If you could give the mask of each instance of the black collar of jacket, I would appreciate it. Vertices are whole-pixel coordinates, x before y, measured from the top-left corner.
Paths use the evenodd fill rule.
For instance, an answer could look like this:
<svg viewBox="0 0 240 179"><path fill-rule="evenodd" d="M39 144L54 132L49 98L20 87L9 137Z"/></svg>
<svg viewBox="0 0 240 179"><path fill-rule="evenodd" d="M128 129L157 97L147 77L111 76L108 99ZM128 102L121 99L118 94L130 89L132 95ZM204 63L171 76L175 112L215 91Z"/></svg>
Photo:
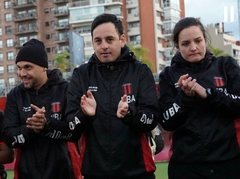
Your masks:
<svg viewBox="0 0 240 179"><path fill-rule="evenodd" d="M213 54L208 51L207 50L205 57L201 60L199 62L193 63L187 61L183 58L179 52L176 53L174 57L173 57L171 62L171 66L175 65L180 66L192 67L197 68L201 66L205 66L206 67L210 65L215 58L214 58Z"/></svg>

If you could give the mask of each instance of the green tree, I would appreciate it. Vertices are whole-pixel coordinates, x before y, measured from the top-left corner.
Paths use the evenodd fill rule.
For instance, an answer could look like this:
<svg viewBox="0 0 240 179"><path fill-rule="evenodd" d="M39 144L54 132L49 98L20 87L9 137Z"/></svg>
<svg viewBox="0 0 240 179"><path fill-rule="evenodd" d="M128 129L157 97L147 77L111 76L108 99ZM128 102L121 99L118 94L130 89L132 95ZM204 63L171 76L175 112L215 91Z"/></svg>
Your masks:
<svg viewBox="0 0 240 179"><path fill-rule="evenodd" d="M70 57L70 53L68 52L62 52L64 53L56 54L55 55L56 68L60 69L62 73L67 72L69 72L71 68L71 67L75 67L75 66L72 62L71 63L69 59Z"/></svg>
<svg viewBox="0 0 240 179"><path fill-rule="evenodd" d="M149 50L140 46L137 46L135 47L130 44L127 44L130 49L130 51L132 51L138 60L147 64L153 73L154 69L154 66L151 60L144 56L147 56L145 55L149 53Z"/></svg>
<svg viewBox="0 0 240 179"><path fill-rule="evenodd" d="M216 47L211 46L213 45L208 45L210 46L208 47L213 55L217 57L220 56L231 56L229 54L223 53L225 52L221 49Z"/></svg>

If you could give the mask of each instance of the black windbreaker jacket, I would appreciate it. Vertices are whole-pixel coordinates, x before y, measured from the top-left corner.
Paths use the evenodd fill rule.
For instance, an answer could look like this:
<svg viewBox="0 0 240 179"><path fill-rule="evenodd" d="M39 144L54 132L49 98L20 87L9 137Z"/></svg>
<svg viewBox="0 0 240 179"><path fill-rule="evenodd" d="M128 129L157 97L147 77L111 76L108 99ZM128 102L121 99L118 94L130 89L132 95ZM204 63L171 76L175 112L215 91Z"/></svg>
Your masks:
<svg viewBox="0 0 240 179"><path fill-rule="evenodd" d="M161 114L161 118L160 123L165 130L173 131L173 141L171 162L183 163L204 162L213 162L224 161L240 156L240 123L238 119L240 116L240 69L235 59L228 57L215 57L211 54L207 53L206 57L199 62L193 64L186 61L178 54L173 58L171 67L167 67L160 73L159 86L159 103ZM210 94L205 100L197 96L195 97L189 97L178 87L177 83L180 76L185 74L188 74L197 80L197 82L205 88L210 88L211 96Z"/></svg>
<svg viewBox="0 0 240 179"><path fill-rule="evenodd" d="M30 103L41 107L45 106L46 110L45 116L55 121L64 120L62 114L66 107L66 94L68 82L61 77L59 70L56 69L48 72L48 80L46 84L41 87L38 91L27 89L21 84L10 91L7 96L7 100L5 108L5 114L3 124L3 135L5 143L10 147L16 148L15 179L67 179L65 178L73 179L73 171L71 161L69 155L66 141L52 139L45 136L44 132L36 133L32 130L26 128L26 122L27 118L32 116L35 112L30 106Z"/></svg>
<svg viewBox="0 0 240 179"><path fill-rule="evenodd" d="M74 70L72 78L69 87L67 109L67 119L70 121L76 121L69 124L73 130L82 132L82 149L81 153L83 162L81 171L83 176L100 179L112 178L116 179L121 178L140 178L140 176L145 176L145 178L154 178L155 165L152 159L151 152L144 133L152 130L157 124L156 117L159 111L157 101L156 91L154 79L152 73L146 64L136 60L134 55L129 50L127 46L122 48L121 57L114 62L110 63L101 63L94 54L86 65L84 64ZM86 93L88 89L92 92L97 103L97 113L95 117L88 117L84 115L80 108L80 97ZM127 98L131 111L131 115L122 119L117 118L116 114L119 101L124 94L127 94Z"/></svg>

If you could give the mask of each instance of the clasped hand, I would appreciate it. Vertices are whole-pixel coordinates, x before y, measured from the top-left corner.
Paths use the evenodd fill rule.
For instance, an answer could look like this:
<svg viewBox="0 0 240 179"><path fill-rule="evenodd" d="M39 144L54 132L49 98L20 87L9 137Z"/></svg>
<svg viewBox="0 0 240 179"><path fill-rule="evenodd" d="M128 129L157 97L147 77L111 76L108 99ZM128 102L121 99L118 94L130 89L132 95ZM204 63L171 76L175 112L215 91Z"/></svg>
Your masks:
<svg viewBox="0 0 240 179"><path fill-rule="evenodd" d="M26 128L32 129L37 133L39 133L44 127L47 121L45 115L45 111L46 113L45 107L40 108L35 105L31 104L31 107L37 112L31 116L33 117L31 117L27 118L26 122L27 124Z"/></svg>
<svg viewBox="0 0 240 179"><path fill-rule="evenodd" d="M196 95L200 96L201 98L205 98L207 97L206 90L206 89L199 84L197 83L196 79L194 79L187 74L186 74L184 75L183 75L179 78L178 83L179 87L185 92L185 94L191 97L195 96Z"/></svg>

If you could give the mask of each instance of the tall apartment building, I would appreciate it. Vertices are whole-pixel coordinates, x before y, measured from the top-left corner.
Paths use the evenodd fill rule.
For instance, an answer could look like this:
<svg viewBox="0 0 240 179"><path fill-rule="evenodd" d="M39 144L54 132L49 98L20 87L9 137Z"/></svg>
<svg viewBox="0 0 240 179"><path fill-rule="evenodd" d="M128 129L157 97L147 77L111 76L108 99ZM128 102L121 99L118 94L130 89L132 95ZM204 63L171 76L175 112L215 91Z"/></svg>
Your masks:
<svg viewBox="0 0 240 179"><path fill-rule="evenodd" d="M86 61L93 53L91 41L90 26L93 19L98 15L102 13L112 13L117 15L123 22L127 38L127 42L135 46L141 45L142 47L147 48L150 52L147 56L152 62L155 68L153 72L158 73L167 65L170 58L172 48L170 48L171 42L170 37L171 31L175 23L182 17L184 17L184 0L3 0L0 4L0 96L1 94L1 86L5 86L9 89L19 83L15 61L15 56L23 44L32 38L36 38L44 42L48 56L50 69L54 67L54 54L69 51L69 29L75 32L83 37L85 46L84 51Z"/></svg>
<svg viewBox="0 0 240 179"><path fill-rule="evenodd" d="M220 49L226 54L232 56L240 65L240 44L238 40L237 42L232 32L226 32L224 29L224 23L222 22L223 23L208 24L206 28L206 30L208 33L211 44L214 48L218 48Z"/></svg>
<svg viewBox="0 0 240 179"><path fill-rule="evenodd" d="M152 62L155 68L153 72L158 73L166 66L166 60L170 57L169 53L165 53L165 47L169 47L171 31L173 27L180 18L185 16L184 4L184 0L90 0L86 1L81 1L69 3L69 8L70 18L69 22L72 28L84 37L85 45L85 57L89 58L93 52L91 41L90 26L93 19L99 14L103 13L103 12L116 14L123 22L127 38L127 42L135 46L140 45L145 48L147 48L150 52L147 56Z"/></svg>
<svg viewBox="0 0 240 179"><path fill-rule="evenodd" d="M24 43L32 38L35 38L43 41L46 47L46 51L48 52L49 66L50 68L54 66L54 54L60 51L64 51L69 49L68 34L69 29L68 22L69 17L68 10L67 6L68 0L4 0L0 2L0 96L2 87L6 87L7 91L13 87L20 82L20 81L17 75L17 69L15 63L15 58L17 53Z"/></svg>

